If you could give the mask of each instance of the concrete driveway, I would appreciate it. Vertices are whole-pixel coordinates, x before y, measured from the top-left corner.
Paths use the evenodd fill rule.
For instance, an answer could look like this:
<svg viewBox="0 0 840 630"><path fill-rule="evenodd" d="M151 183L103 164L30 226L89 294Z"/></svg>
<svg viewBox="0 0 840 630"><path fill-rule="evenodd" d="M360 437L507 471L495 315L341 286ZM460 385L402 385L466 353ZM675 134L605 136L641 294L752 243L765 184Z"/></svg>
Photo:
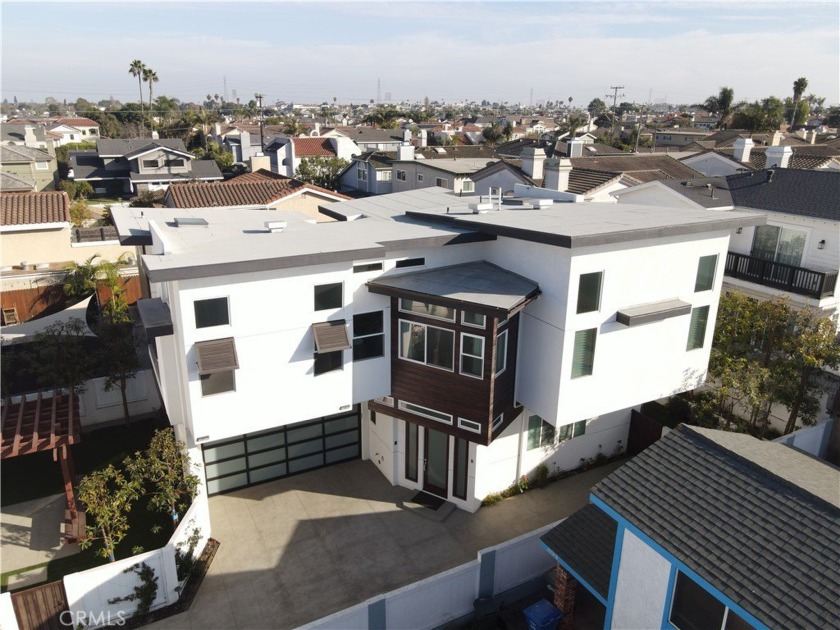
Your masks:
<svg viewBox="0 0 840 630"><path fill-rule="evenodd" d="M589 488L621 464L609 464L509 499L471 514L457 510L440 523L400 506L415 493L389 484L371 462L355 461L211 498L210 503L213 536L222 543L190 610L152 625L155 629L231 629L294 628L370 598L475 559L478 551L568 516L587 503Z"/></svg>

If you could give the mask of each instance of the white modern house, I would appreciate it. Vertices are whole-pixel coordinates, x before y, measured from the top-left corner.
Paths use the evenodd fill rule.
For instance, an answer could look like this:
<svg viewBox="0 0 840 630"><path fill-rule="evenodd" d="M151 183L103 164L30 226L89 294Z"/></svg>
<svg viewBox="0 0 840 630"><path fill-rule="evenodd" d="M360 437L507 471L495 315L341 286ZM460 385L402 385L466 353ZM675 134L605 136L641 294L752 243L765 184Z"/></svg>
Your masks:
<svg viewBox="0 0 840 630"><path fill-rule="evenodd" d="M360 457L371 460L391 483L430 493L473 512L488 493L503 489L541 464L560 469L577 468L583 459L612 454L626 443L631 410L644 402L696 387L705 376L730 232L764 223L761 213L671 209L653 205L577 204L517 197L491 205L436 187L325 204L321 210L338 221L318 224L274 209L122 209L113 211L123 243L145 247L141 260L152 298L138 302L164 404L181 438L203 458L208 492L214 494Z"/></svg>

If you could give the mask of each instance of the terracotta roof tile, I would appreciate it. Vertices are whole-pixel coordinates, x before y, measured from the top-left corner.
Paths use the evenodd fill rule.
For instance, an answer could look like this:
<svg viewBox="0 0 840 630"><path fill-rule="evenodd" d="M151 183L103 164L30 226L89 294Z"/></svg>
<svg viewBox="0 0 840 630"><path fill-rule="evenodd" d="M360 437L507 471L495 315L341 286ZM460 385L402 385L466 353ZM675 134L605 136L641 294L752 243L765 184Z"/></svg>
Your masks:
<svg viewBox="0 0 840 630"><path fill-rule="evenodd" d="M321 137L313 138L293 138L294 152L296 157L313 157L317 156L334 157L337 155L335 150L332 145L329 138Z"/></svg>
<svg viewBox="0 0 840 630"><path fill-rule="evenodd" d="M66 193L62 191L56 192L16 192L6 193L0 196L0 202L2 206L2 226L19 225L26 225L61 222L70 222L70 216L69 212L70 202Z"/></svg>
<svg viewBox="0 0 840 630"><path fill-rule="evenodd" d="M99 123L91 119L84 117L75 117L71 118L59 118L56 122L56 124L61 124L73 126L100 127Z"/></svg>

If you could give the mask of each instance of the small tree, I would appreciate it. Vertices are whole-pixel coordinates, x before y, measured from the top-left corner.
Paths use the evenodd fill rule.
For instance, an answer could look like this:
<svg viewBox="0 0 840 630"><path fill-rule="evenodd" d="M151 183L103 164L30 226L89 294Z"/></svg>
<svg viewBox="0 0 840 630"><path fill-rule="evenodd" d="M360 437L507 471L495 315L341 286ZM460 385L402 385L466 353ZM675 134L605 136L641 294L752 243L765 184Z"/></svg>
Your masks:
<svg viewBox="0 0 840 630"><path fill-rule="evenodd" d="M76 227L82 227L87 220L91 219L93 215L86 200L82 198L79 198L71 204L69 209L71 222Z"/></svg>
<svg viewBox="0 0 840 630"><path fill-rule="evenodd" d="M87 517L94 522L86 526L86 535L79 545L84 549L89 548L97 540L101 541L102 547L96 551L97 555L108 558L111 562L115 562L115 548L128 532L128 514L134 501L138 498L141 482L133 476L126 476L111 464L107 468L95 471L84 477L78 486L78 498L85 506Z"/></svg>
<svg viewBox="0 0 840 630"><path fill-rule="evenodd" d="M134 456L126 459L126 466L134 479L143 479L151 485L148 491L151 496L149 503L150 508L169 513L173 521L173 528L177 526L179 511L184 511L188 504L196 494L200 481L197 475L193 473L194 466L189 457L184 444L176 439L172 427L156 431L145 453L137 452Z"/></svg>
<svg viewBox="0 0 840 630"><path fill-rule="evenodd" d="M105 391L119 389L121 396L125 423L128 424L130 417L127 396L127 388L129 380L134 378L141 366L137 350L133 321L116 321L111 317L106 316L100 327L99 335L103 342L100 358L100 368L107 374L104 386Z"/></svg>
<svg viewBox="0 0 840 630"><path fill-rule="evenodd" d="M346 160L335 157L325 157L318 156L309 158L303 158L298 168L295 173L295 178L314 185L329 189L334 190L338 187L338 176L350 163Z"/></svg>
<svg viewBox="0 0 840 630"><path fill-rule="evenodd" d="M89 375L88 358L82 341L88 328L85 322L77 318L72 318L64 322L58 322L49 326L35 334L33 343L35 356L34 365L39 386L45 389L58 388L78 394L84 391L83 384Z"/></svg>
<svg viewBox="0 0 840 630"><path fill-rule="evenodd" d="M96 291L97 283L97 264L95 264L96 259L101 256L98 254L94 254L82 263L74 263L69 272L66 278L63 286L64 292L67 296L78 301L90 295Z"/></svg>

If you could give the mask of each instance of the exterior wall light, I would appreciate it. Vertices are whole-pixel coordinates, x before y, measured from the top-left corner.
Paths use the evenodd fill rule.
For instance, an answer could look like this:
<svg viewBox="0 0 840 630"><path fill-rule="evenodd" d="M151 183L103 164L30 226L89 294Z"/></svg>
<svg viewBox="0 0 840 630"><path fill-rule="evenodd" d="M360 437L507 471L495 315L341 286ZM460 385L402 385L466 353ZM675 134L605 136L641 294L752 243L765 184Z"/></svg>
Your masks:
<svg viewBox="0 0 840 630"><path fill-rule="evenodd" d="M822 250L823 249L825 248L826 243L825 239L823 239L818 242L818 249Z"/></svg>

